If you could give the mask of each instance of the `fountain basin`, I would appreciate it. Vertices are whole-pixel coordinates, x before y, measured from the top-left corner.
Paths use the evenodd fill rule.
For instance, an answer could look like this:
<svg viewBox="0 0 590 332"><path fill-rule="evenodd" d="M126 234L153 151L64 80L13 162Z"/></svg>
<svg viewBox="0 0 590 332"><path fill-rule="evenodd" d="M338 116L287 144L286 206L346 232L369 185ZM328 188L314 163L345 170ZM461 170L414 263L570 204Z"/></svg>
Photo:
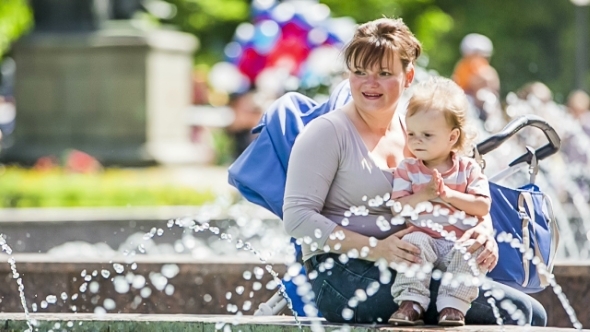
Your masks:
<svg viewBox="0 0 590 332"><path fill-rule="evenodd" d="M147 332L156 331L225 331L224 326L230 327L227 331L270 332L278 332L301 331L292 316L281 316L263 317L259 316L211 315L153 315L131 314L108 314L100 316L85 314L70 315L52 313L54 314L35 314L31 316L37 321L38 331L43 332L51 330L55 331L70 330L75 326L75 331L143 331ZM24 314L0 313L0 324L4 327L3 331L9 332L24 331L27 326L24 319ZM345 331L358 332L376 332L380 331L415 332L417 328L390 327L385 325L372 327L367 325L361 326L347 326ZM312 325L322 325L324 331L342 331L343 325L331 324L320 318L301 318L300 322L304 331L309 331ZM476 332L487 332L498 331L499 326L466 326L459 328L452 328L453 331ZM543 328L535 327L525 329L530 332L547 332L551 331L560 332L571 331L571 329L548 327ZM502 331L511 332L523 331L521 326L506 326ZM432 326L426 329L430 332L441 332L450 330L442 327Z"/></svg>
<svg viewBox="0 0 590 332"><path fill-rule="evenodd" d="M199 261L185 255L161 256L136 256L132 258L138 267L133 271L126 262L130 258L124 257L112 261L121 262L125 267L125 271L120 275L114 270L112 262L83 258L76 260L70 257L61 258L47 255L33 254L19 254L14 256L18 271L22 276L25 288L25 294L30 309L33 302L38 305L38 312L65 313L73 314L72 305L76 306L76 316L82 313L92 313L98 307L104 307L104 299L112 299L117 305L115 309L105 311L109 313L164 314L236 314L234 310L241 311L246 315L252 315L259 304L270 298L275 291L266 287L273 278L266 271L259 280L254 272L249 280L244 280L244 272L265 269L265 265L254 259L220 257ZM590 294L590 262L563 262L558 262L554 270L556 280L576 312L579 320L585 328L590 326L590 312L586 309L587 294ZM22 313L23 309L19 300L17 286L8 264L0 264L0 280L5 287L0 288L0 312ZM571 327L572 325L559 300L551 288L534 295L547 309L549 327ZM100 271L104 269L109 270L111 276L125 276L128 272L145 277L147 286L153 289L149 297L141 299L141 303L134 302L141 293L141 289L130 286L126 293L118 293L112 281L101 276ZM174 264L178 266L178 273L167 281L174 287L174 292L170 295L156 289L150 282L149 273L160 273L165 264ZM83 269L90 275L95 270L100 273L91 280L99 283L99 289L95 294L88 290L84 293L80 293L80 286L85 282L81 276ZM274 271L282 276L286 271L286 267L280 262L271 262ZM41 309L40 304L49 295L56 295L57 302ZM68 296L67 300L61 300L60 295L64 291ZM260 282L261 289L255 290L254 282ZM79 294L78 299L72 300L72 294ZM239 294L236 290L245 287ZM250 305L245 305L246 301L250 301Z"/></svg>

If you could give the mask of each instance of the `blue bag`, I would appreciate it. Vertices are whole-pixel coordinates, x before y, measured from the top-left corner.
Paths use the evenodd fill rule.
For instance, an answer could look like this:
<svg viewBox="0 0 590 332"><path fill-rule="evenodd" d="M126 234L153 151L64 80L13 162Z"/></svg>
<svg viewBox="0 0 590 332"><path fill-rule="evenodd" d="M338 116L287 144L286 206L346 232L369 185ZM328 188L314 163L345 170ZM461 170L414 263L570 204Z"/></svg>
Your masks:
<svg viewBox="0 0 590 332"><path fill-rule="evenodd" d="M559 238L559 234L550 199L532 183L516 189L507 188L490 182L492 205L490 212L498 241L499 253L499 263L487 276L498 282L505 284L526 293L534 293L543 290L549 283L547 275L540 272L544 270L551 274Z"/></svg>

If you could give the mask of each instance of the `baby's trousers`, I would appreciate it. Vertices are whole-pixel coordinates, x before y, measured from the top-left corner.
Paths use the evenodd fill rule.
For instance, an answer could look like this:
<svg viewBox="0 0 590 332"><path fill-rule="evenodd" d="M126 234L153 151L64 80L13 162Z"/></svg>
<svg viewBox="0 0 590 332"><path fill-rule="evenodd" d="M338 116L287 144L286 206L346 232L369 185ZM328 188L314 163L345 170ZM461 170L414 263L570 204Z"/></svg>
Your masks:
<svg viewBox="0 0 590 332"><path fill-rule="evenodd" d="M470 307L472 301L478 297L478 284L473 284L474 276L478 274L483 277L485 272L475 262L476 257L483 251L483 246L472 254L469 260L465 259L466 254L454 248L454 242L442 238L436 239L427 234L418 231L404 235L403 240L416 246L420 249L421 267L413 266L408 268L404 274L399 271L391 290L394 300L398 305L403 301L413 301L419 303L424 310L430 305L430 284L432 273L438 269L442 272L441 277L441 282L436 303L436 307L439 312L444 308L449 307L455 308L465 314ZM473 243L464 243L467 247Z"/></svg>

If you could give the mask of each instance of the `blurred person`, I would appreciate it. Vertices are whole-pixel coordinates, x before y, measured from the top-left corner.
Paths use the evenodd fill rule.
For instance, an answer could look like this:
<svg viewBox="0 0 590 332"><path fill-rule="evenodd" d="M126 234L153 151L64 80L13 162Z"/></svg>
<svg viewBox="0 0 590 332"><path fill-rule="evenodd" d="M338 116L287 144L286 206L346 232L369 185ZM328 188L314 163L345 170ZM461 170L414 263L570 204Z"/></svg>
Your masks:
<svg viewBox="0 0 590 332"><path fill-rule="evenodd" d="M258 123L262 115L262 110L256 99L256 92L252 90L242 93L231 94L228 106L231 108L234 114L234 119L232 123L225 128L225 132L233 140L233 148L232 155L235 160L248 146L256 136L250 132Z"/></svg>
<svg viewBox="0 0 590 332"><path fill-rule="evenodd" d="M482 121L486 122L486 131L493 132L499 130L505 123L505 117L500 105L499 99L500 89L500 81L498 73L491 65L489 61L493 52L493 44L489 38L481 34L473 33L465 36L462 41L460 46L462 57L456 65L453 73L452 78L465 92L478 118Z"/></svg>
<svg viewBox="0 0 590 332"><path fill-rule="evenodd" d="M590 97L585 91L581 90L574 90L569 95L566 104L568 112L577 120L578 120L583 129L586 134L590 136Z"/></svg>

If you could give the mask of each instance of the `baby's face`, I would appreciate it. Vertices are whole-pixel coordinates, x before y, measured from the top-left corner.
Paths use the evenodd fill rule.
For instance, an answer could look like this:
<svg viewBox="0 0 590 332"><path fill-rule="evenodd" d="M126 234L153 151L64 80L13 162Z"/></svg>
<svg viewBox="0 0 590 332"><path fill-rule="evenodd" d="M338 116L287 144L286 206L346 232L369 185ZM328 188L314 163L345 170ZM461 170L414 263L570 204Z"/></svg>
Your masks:
<svg viewBox="0 0 590 332"><path fill-rule="evenodd" d="M418 158L426 162L437 160L448 157L456 141L453 137L452 133L452 129L446 120L442 112L429 110L421 110L406 118L407 142L409 150Z"/></svg>

